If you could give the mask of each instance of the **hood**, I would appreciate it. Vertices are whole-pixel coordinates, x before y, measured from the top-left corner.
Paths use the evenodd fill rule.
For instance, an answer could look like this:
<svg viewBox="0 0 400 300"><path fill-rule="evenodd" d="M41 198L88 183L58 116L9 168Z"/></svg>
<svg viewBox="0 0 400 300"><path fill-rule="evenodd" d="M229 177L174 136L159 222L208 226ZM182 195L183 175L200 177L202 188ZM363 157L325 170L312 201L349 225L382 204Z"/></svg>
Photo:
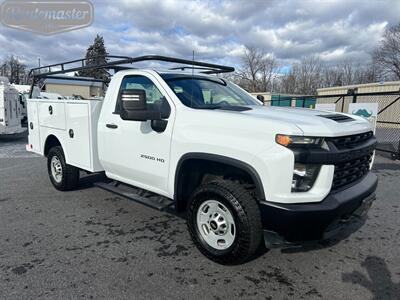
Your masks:
<svg viewBox="0 0 400 300"><path fill-rule="evenodd" d="M303 133L304 135L317 136L323 136L327 137L336 136L350 135L372 130L370 122L363 118L357 116L334 112L303 108L283 107L252 106L250 110L239 112L242 114L271 121L289 123L296 125Z"/></svg>

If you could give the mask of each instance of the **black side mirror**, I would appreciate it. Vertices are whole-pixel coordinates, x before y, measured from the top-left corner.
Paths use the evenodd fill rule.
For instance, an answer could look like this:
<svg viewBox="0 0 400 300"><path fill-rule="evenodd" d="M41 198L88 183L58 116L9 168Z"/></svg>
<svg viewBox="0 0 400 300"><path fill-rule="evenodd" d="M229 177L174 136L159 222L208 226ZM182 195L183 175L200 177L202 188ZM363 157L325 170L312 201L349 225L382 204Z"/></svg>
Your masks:
<svg viewBox="0 0 400 300"><path fill-rule="evenodd" d="M264 103L264 96L262 95L257 95L256 97L260 102Z"/></svg>
<svg viewBox="0 0 400 300"><path fill-rule="evenodd" d="M121 111L120 115L123 120L141 121L154 120L160 120L161 116L160 112L147 110L146 95L144 90L134 89L125 89L121 91L119 96L120 98L119 100L121 104Z"/></svg>

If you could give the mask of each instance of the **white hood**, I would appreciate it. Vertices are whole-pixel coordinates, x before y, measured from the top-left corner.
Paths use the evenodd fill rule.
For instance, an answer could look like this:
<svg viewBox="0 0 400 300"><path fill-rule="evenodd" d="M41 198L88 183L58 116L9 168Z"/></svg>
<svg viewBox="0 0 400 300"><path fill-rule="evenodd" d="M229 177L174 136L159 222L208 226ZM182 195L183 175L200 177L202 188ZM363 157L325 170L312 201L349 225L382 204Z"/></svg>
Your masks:
<svg viewBox="0 0 400 300"><path fill-rule="evenodd" d="M368 121L361 117L346 114L303 108L279 107L251 106L252 109L247 111L241 112L241 114L250 115L254 117L272 120L278 122L290 123L295 125L302 130L304 135L317 136L337 136L350 135L368 131L368 130L372 130L372 126ZM339 114L348 116L355 120L354 121L339 122L320 116L323 115L331 115L334 114Z"/></svg>

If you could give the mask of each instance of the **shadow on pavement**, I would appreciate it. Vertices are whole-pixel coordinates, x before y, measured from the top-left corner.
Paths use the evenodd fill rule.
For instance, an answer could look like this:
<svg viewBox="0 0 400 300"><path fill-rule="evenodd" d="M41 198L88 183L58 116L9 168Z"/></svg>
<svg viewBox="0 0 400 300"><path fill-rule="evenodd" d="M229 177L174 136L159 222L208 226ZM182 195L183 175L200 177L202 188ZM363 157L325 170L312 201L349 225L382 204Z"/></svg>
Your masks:
<svg viewBox="0 0 400 300"><path fill-rule="evenodd" d="M106 177L104 172L88 174L84 175L82 175L86 173L82 172L81 171L79 183L79 187L75 190L80 190L88 188L93 187L94 183L102 181L111 181Z"/></svg>
<svg viewBox="0 0 400 300"><path fill-rule="evenodd" d="M357 284L369 290L373 295L373 299L400 299L400 283L394 283L390 272L384 259L376 256L368 256L361 264L362 267L365 268L369 278L362 273L357 271L342 274L342 278L343 282L348 282L353 284Z"/></svg>
<svg viewBox="0 0 400 300"><path fill-rule="evenodd" d="M342 227L334 236L328 239L316 241L304 242L296 245L296 244L281 249L281 253L287 253L287 254L313 251L331 247L337 244L346 239L356 232L364 225L368 218L356 218L356 217L346 223L346 226Z"/></svg>
<svg viewBox="0 0 400 300"><path fill-rule="evenodd" d="M27 143L27 139L28 135L27 131L17 134L9 135L0 135L0 143L16 143L18 144L25 143L23 144Z"/></svg>

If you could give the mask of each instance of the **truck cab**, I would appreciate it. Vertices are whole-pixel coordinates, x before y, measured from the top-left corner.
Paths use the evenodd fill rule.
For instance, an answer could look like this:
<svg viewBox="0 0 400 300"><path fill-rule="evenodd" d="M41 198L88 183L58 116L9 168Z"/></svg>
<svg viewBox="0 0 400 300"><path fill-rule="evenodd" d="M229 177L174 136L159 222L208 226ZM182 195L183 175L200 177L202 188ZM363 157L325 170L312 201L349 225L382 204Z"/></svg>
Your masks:
<svg viewBox="0 0 400 300"><path fill-rule="evenodd" d="M343 114L298 108L267 107L236 85L222 78L208 74L232 70L228 67L156 56L151 59L192 65L191 73L174 70L160 71L148 69L127 69L116 72L110 82L104 99L78 100L48 100L34 99L27 101L30 126L28 150L47 156L50 181L59 190L72 190L79 184L79 171L102 172L115 184L108 190L129 196L115 188L119 183L147 193L160 203L161 199L178 212L185 212L189 231L194 243L204 255L220 263L237 263L249 259L259 249L262 239L267 247L297 245L304 242L331 238L350 219L363 218L374 200L377 178L370 172L376 142L371 125L364 118ZM130 196L145 204L149 204L139 191L136 196ZM196 63L202 72L193 73Z"/></svg>

